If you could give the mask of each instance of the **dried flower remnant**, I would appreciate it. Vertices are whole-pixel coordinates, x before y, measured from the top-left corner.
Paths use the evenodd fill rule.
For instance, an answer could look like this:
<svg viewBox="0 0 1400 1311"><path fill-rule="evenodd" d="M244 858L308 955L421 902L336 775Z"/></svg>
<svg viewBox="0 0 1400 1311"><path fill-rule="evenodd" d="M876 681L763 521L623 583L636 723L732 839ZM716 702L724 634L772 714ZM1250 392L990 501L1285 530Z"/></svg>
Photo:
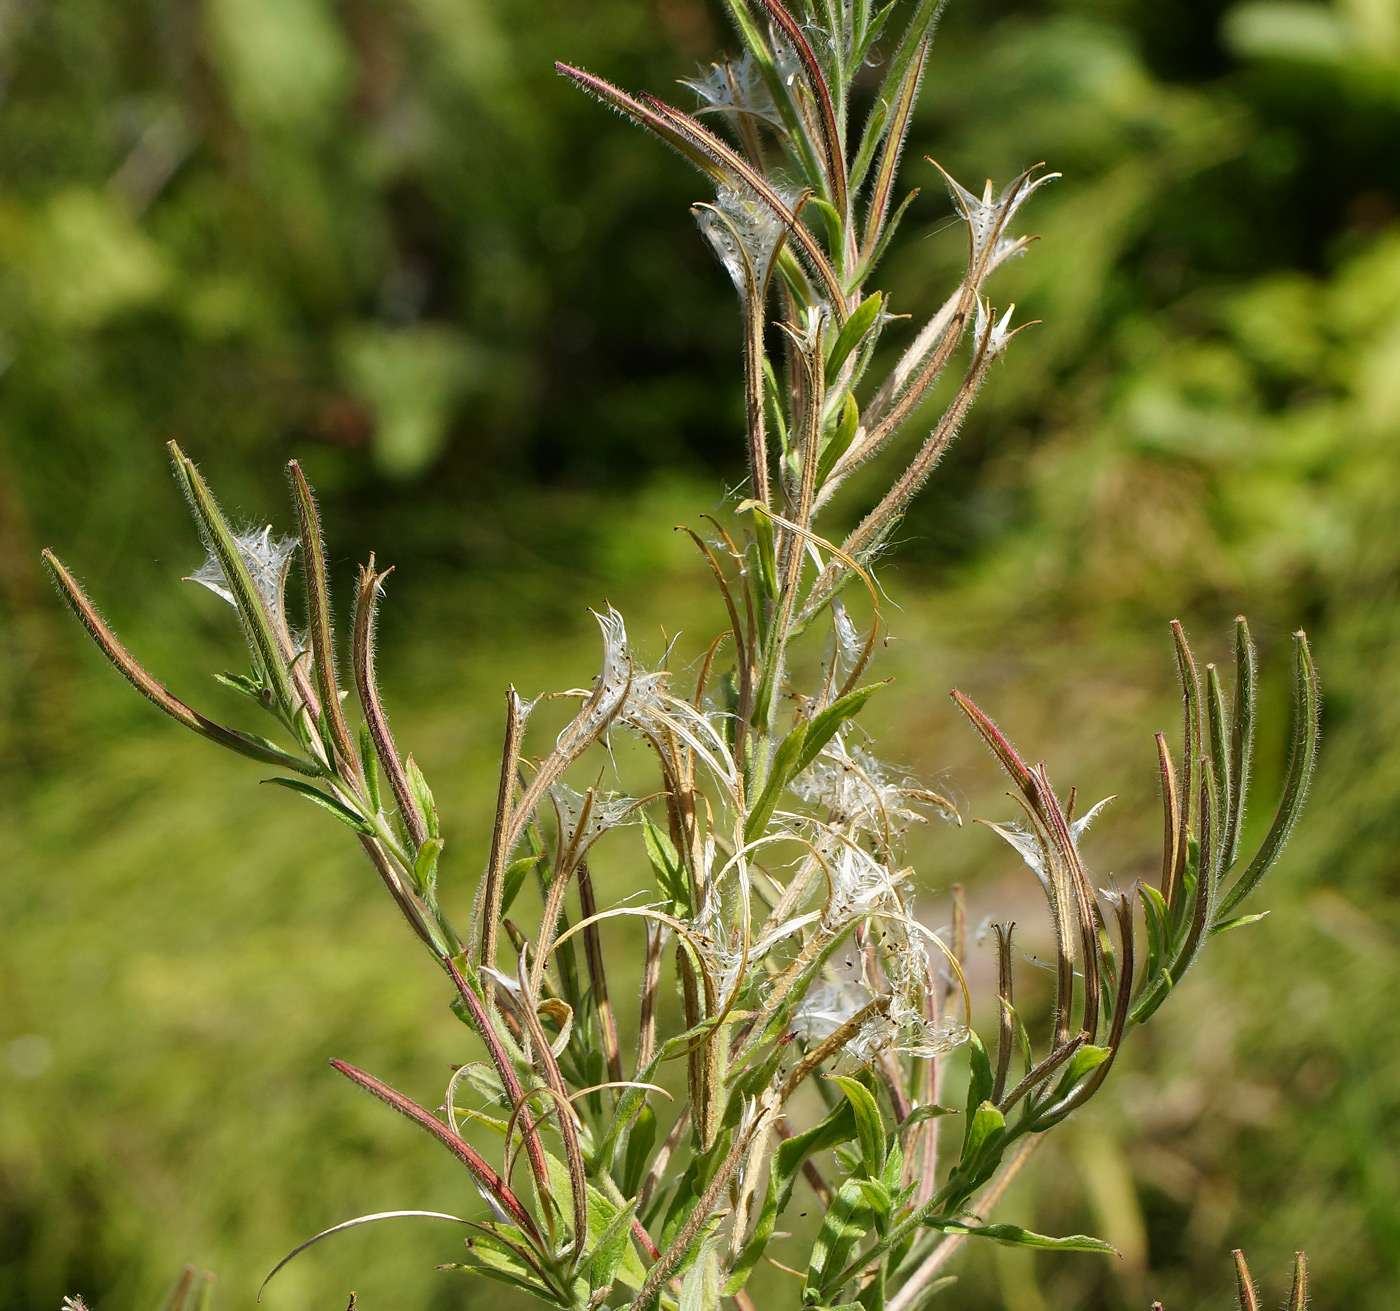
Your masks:
<svg viewBox="0 0 1400 1311"><path fill-rule="evenodd" d="M235 546L251 574L259 595L275 614L281 615L288 568L298 546L296 538L274 538L271 524L259 530L247 530L234 534ZM236 608L237 602L218 556L211 550L207 561L188 577L188 581L202 585Z"/></svg>
<svg viewBox="0 0 1400 1311"><path fill-rule="evenodd" d="M992 825L1038 876L1056 940L1054 1013L1039 1027L1019 1015L1010 926L999 925L995 1037L977 1032L962 965L963 933L932 934L913 903L938 877L905 865L905 830L933 813L960 822L949 798L886 766L853 726L880 684L869 680L885 618L872 568L1000 357L1022 330L990 300L990 278L1028 244L1011 226L1049 175L1034 169L979 195L944 175L969 243L964 274L883 372L885 335L905 332L897 298L871 282L906 207L895 196L902 150L940 6L935 0L791 8L781 0L725 0L745 53L690 84L703 101L698 117L562 64L559 72L669 145L705 177L695 216L741 297L748 496L692 537L716 585L719 630L694 653L669 649L659 669L639 664L617 610L597 612L603 656L592 684L566 692L578 709L551 742L530 731L531 702L507 690L495 821L465 864L482 872L461 932L438 896L451 864L426 776L395 742L378 688L373 636L385 575L371 562L361 571L349 648L350 692L341 687L319 520L309 484L292 465L297 541L233 531L192 461L172 446L175 468L211 558L194 576L236 606L254 674L226 679L274 719L278 742L211 723L173 696L118 642L68 570L45 554L60 590L106 655L161 710L211 740L298 775L275 779L351 829L395 904L434 960L476 1050L453 1076L440 1115L344 1061L334 1068L434 1138L463 1168L465 1197L486 1199L481 1220L432 1213L472 1229L461 1267L568 1310L752 1307L744 1286L779 1234L800 1173L826 1202L827 1218L801 1275L803 1307L904 1311L923 1299L953 1249L967 1239L1087 1251L1112 1250L1088 1236L1048 1237L984 1219L1040 1137L1098 1092L1128 1033L1162 1005L1209 938L1254 917L1235 913L1275 861L1297 818L1316 757L1318 686L1305 637L1296 635L1294 739L1281 806L1259 849L1246 861L1239 850L1254 732L1255 654L1246 624L1237 626L1234 706L1211 668L1203 685L1183 631L1174 629L1185 714L1180 752L1159 738L1165 849L1156 887L1097 889L1079 845L1098 807L1081 817L971 699L953 696L1010 781L1020 817ZM638 1025L630 1034L614 1008L609 945L627 926L646 933ZM889 451L951 370L962 378L883 489L849 476ZM600 906L598 875L629 843L651 878L641 895ZM619 782L613 746L629 733L655 771L649 786ZM306 639L292 639L283 591L297 549L305 581ZM965 1063L967 1095L951 1135L940 1100L954 1062ZM389 1212L347 1220L326 1235L419 1212ZM492 1130L488 1152L462 1136L470 1123ZM481 1098L468 1116L456 1099L466 1085Z"/></svg>

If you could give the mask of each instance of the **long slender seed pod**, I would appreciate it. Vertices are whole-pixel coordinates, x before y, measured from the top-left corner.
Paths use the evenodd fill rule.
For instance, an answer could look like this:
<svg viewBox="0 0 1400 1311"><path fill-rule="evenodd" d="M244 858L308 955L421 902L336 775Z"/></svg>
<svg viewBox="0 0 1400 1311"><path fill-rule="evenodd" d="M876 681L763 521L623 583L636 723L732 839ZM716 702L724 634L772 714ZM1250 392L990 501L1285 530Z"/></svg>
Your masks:
<svg viewBox="0 0 1400 1311"><path fill-rule="evenodd" d="M392 737L380 697L374 661L374 647L377 604L384 580L392 570L377 572L372 554L368 564L360 568L356 600L352 662L359 702L380 766L389 782L408 838L415 854L427 838L426 821L410 788L404 766Z"/></svg>
<svg viewBox="0 0 1400 1311"><path fill-rule="evenodd" d="M134 658L103 619L78 582L52 552L45 549L42 558L62 596L104 655L131 685L159 709L184 726L221 746L259 761L291 769L309 776L320 776L323 771L318 764L293 755L262 739L220 725L201 715L175 696Z"/></svg>
<svg viewBox="0 0 1400 1311"><path fill-rule="evenodd" d="M343 710L337 677L333 629L330 610L329 587L323 536L312 490L296 460L288 464L299 521L308 621L315 670L322 709L328 723L341 768L352 780L360 773L360 764Z"/></svg>
<svg viewBox="0 0 1400 1311"><path fill-rule="evenodd" d="M598 1017L603 1044L604 1055L610 1079L621 1083L623 1076L620 1047L616 1020L609 1000L603 951L597 923L586 924L584 931L586 957L595 1009ZM597 905L587 861L581 861L578 867L577 876L582 913L590 921L597 913Z"/></svg>
<svg viewBox="0 0 1400 1311"><path fill-rule="evenodd" d="M524 719L521 700L513 687L507 693L505 740L502 753L499 785L491 848L486 872L476 906L478 922L472 935L473 960L480 966L495 968L501 904L504 890L505 868L509 853L504 843L510 820L524 731Z"/></svg>
<svg viewBox="0 0 1400 1311"><path fill-rule="evenodd" d="M1259 1297L1243 1252L1237 1249L1233 1253L1237 1276L1239 1304L1240 1311L1260 1311Z"/></svg>
<svg viewBox="0 0 1400 1311"><path fill-rule="evenodd" d="M330 1064L349 1079L424 1128L452 1151L465 1166L485 1195L500 1207L503 1213L536 1243L542 1244L542 1239L531 1216L493 1168L454 1131L428 1112L383 1082L345 1062L333 1059Z"/></svg>
<svg viewBox="0 0 1400 1311"><path fill-rule="evenodd" d="M449 958L443 964L472 1020L474 1027L486 1047L506 1095L513 1105L523 1100L523 1090L509 1055L488 1012L453 960ZM537 1185L545 1194L549 1191L549 1176L543 1146L536 1131L528 1126L524 1133L528 1156Z"/></svg>

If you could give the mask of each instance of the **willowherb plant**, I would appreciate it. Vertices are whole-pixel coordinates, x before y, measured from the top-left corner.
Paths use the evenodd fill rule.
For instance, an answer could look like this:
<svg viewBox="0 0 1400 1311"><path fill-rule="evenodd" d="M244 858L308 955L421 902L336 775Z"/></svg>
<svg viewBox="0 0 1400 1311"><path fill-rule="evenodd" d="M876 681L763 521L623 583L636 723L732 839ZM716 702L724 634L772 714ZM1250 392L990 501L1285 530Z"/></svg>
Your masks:
<svg viewBox="0 0 1400 1311"><path fill-rule="evenodd" d="M1317 684L1305 637L1298 633L1292 757L1279 810L1257 853L1244 862L1240 848L1254 737L1255 647L1239 620L1232 696L1212 664L1201 674L1180 625L1173 626L1185 714L1181 749L1157 737L1165 818L1161 881L1124 892L1094 888L1079 849L1097 806L1080 817L967 696L952 694L1011 782L1022 820L992 825L1033 871L1044 891L1056 942L1054 1013L1037 1040L1016 1011L1011 926L999 926L998 1032L984 1040L970 1025L959 903L951 933L934 933L917 913L900 846L909 823L931 813L957 819L950 800L890 770L855 731L882 625L874 562L1017 330L987 299L988 279L1029 245L1012 224L1048 175L1034 170L977 194L944 175L969 239L965 276L887 369L875 370L885 332L900 320L869 282L909 200L895 204L895 179L940 4L918 2L726 0L745 51L688 84L701 102L693 115L561 64L560 72L681 152L715 188L694 214L738 291L743 316L749 496L694 539L724 607L724 628L699 658L694 681L637 663L618 612L601 613L602 666L566 728L531 755L531 703L508 691L497 812L469 924L460 932L445 916L438 893L443 841L429 784L392 738L374 672L375 615L386 575L371 562L359 571L349 662L358 726L345 713L316 501L298 465L290 465L297 537L232 529L194 464L173 445L174 466L210 555L193 577L236 607L252 654L251 673L222 678L274 717L282 743L213 723L178 700L127 653L62 563L45 557L64 595L117 669L166 713L219 744L295 775L275 778L351 828L406 920L438 963L487 1056L455 1071L438 1115L347 1063L335 1068L428 1131L459 1159L491 1212L471 1225L463 1269L507 1283L563 1308L752 1305L744 1284L764 1259L794 1276L801 1305L907 1311L936 1289L947 1258L968 1238L1047 1248L1112 1250L1091 1237L1044 1237L987 1217L1038 1139L1101 1088L1129 1030L1157 1010L1212 935L1256 916L1235 914L1277 857L1302 805L1316 750ZM649 902L599 906L589 863L601 838L624 827L639 837L655 879ZM611 1001L603 940L623 917L643 920L647 933L638 1028L625 1042ZM862 507L849 504L853 473L890 450L950 367L962 378L907 465ZM646 746L657 770L652 795L636 799L604 788L608 741L626 733ZM801 1177L826 1214L805 1258L779 1229ZM945 1078L955 1060L969 1067L958 1133L941 1135ZM304 631L291 627L283 594L296 556L307 606ZM500 1162L489 1162L463 1135L467 1122L490 1125L502 1142ZM660 1025L666 972L677 981L684 1022L673 1032ZM658 1080L683 1068L686 1096L668 1113ZM541 898L532 933L514 919L528 886ZM833 506L858 522L838 542L827 527ZM588 753L600 754L603 772L582 774Z"/></svg>

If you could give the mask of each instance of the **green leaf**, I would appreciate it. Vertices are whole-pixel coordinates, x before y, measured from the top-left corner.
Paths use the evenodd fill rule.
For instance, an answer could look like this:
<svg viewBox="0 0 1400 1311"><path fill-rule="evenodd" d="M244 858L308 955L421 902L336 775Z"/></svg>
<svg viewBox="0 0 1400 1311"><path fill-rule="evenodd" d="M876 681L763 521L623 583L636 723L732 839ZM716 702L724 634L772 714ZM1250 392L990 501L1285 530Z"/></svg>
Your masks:
<svg viewBox="0 0 1400 1311"><path fill-rule="evenodd" d="M261 706L265 705L263 697L263 684L256 676L250 677L229 672L213 674L216 681L253 700Z"/></svg>
<svg viewBox="0 0 1400 1311"><path fill-rule="evenodd" d="M475 1236L468 1240L468 1262L454 1263L444 1267L487 1278L521 1289L544 1301L557 1305L563 1305L551 1290L541 1283L534 1271L528 1266L505 1244L491 1238Z"/></svg>
<svg viewBox="0 0 1400 1311"><path fill-rule="evenodd" d="M224 729L220 731L228 738L224 744L252 758L292 768L311 776L323 776L322 768L295 756L260 735L240 730Z"/></svg>
<svg viewBox="0 0 1400 1311"><path fill-rule="evenodd" d="M1213 827L1213 838L1217 846L1220 870L1228 866L1229 858L1225 843L1233 794L1233 764L1227 726L1227 715L1224 692L1218 670L1213 663L1206 667L1206 706L1211 758L1214 766L1215 795L1214 804L1216 815L1225 821Z"/></svg>
<svg viewBox="0 0 1400 1311"><path fill-rule="evenodd" d="M720 1311L720 1268L717 1241L711 1240L706 1242L686 1275L682 1284L679 1301L679 1311Z"/></svg>
<svg viewBox="0 0 1400 1311"><path fill-rule="evenodd" d="M797 1175L806 1160L817 1153L850 1141L857 1132L852 1102L843 1098L825 1118L812 1128L780 1143L770 1162L770 1179L763 1207L751 1238L733 1264L729 1281L725 1285L725 1294L731 1296L742 1287L772 1238L777 1217L789 1204Z"/></svg>
<svg viewBox="0 0 1400 1311"><path fill-rule="evenodd" d="M424 818L426 830L430 838L438 838L440 834L438 815L433 795L423 774L411 754L406 757L404 764L409 791L418 809Z"/></svg>
<svg viewBox="0 0 1400 1311"><path fill-rule="evenodd" d="M657 1118L651 1107L644 1103L628 1133L623 1165L622 1192L627 1195L635 1195L639 1190L651 1161L652 1148L655 1142L657 1127Z"/></svg>
<svg viewBox="0 0 1400 1311"><path fill-rule="evenodd" d="M836 425L829 433L822 447L815 480L818 487L824 484L838 461L848 450L859 428L859 407L853 394L847 392Z"/></svg>
<svg viewBox="0 0 1400 1311"><path fill-rule="evenodd" d="M843 1076L833 1076L833 1081L839 1085L853 1108L862 1155L867 1173L872 1179L879 1179L883 1174L887 1149L885 1128L876 1100L869 1090L856 1079Z"/></svg>
<svg viewBox="0 0 1400 1311"><path fill-rule="evenodd" d="M870 1179L856 1179L855 1182L871 1212L878 1228L883 1232L884 1228L882 1221L887 1219L893 1208L894 1198L889 1189L882 1180Z"/></svg>
<svg viewBox="0 0 1400 1311"><path fill-rule="evenodd" d="M441 839L429 837L424 843L415 857L414 877L419 890L435 888L436 884L438 861L444 845Z"/></svg>
<svg viewBox="0 0 1400 1311"><path fill-rule="evenodd" d="M763 507L757 507L759 512L754 514L755 547L759 560L759 576L766 596L771 599L776 598L778 591L776 553L772 521L763 511Z"/></svg>
<svg viewBox="0 0 1400 1311"><path fill-rule="evenodd" d="M914 1108L898 1126L900 1134L918 1124L930 1119L959 1113L954 1110L933 1104Z"/></svg>
<svg viewBox="0 0 1400 1311"><path fill-rule="evenodd" d="M1161 893L1157 888L1144 884L1141 888L1145 924L1148 942L1147 974L1149 979L1155 977L1168 952L1167 929L1168 909Z"/></svg>
<svg viewBox="0 0 1400 1311"><path fill-rule="evenodd" d="M903 1148L897 1136L891 1143L886 1158L881 1178L886 1187L893 1193L898 1191L902 1179L904 1160Z"/></svg>
<svg viewBox="0 0 1400 1311"><path fill-rule="evenodd" d="M592 1184L585 1184L585 1193L588 1232L606 1235L620 1209ZM640 1288L645 1279L645 1272L635 1248L630 1241L624 1244L624 1249L614 1268L614 1278L634 1290ZM545 1156L550 1186L555 1197L567 1199L571 1191L570 1175L564 1163L547 1151Z"/></svg>
<svg viewBox="0 0 1400 1311"><path fill-rule="evenodd" d="M1268 916L1269 910L1240 916L1214 924L1209 930L1208 936L1214 936L1228 931L1232 929L1259 922Z"/></svg>
<svg viewBox="0 0 1400 1311"><path fill-rule="evenodd" d="M854 717L863 707L865 702L884 684L878 683L856 689L836 701L812 718L808 726L794 774L799 774L815 760L820 751L831 739L845 721Z"/></svg>
<svg viewBox="0 0 1400 1311"><path fill-rule="evenodd" d="M528 855L515 860L508 866L503 879L501 906L500 912L502 916L508 913L512 905L530 872L540 864L541 855Z"/></svg>
<svg viewBox="0 0 1400 1311"><path fill-rule="evenodd" d="M821 1297L825 1280L839 1275L844 1269L852 1251L873 1226L873 1212L865 1199L861 1184L870 1182L847 1179L842 1184L827 1213L812 1251L802 1297L805 1305Z"/></svg>
<svg viewBox="0 0 1400 1311"><path fill-rule="evenodd" d="M690 889L689 880L679 854L669 837L643 811L642 816L643 836L647 855L661 891L670 899L674 914L687 918L693 913L690 903Z"/></svg>
<svg viewBox="0 0 1400 1311"><path fill-rule="evenodd" d="M1083 1045L1073 1054L1067 1063L1060 1084L1061 1089L1066 1092L1086 1074L1112 1056L1112 1049L1106 1047L1091 1045Z"/></svg>
<svg viewBox="0 0 1400 1311"><path fill-rule="evenodd" d="M834 206L814 195L807 202L808 207L816 211L822 218L830 248L834 250L839 250L844 240L845 221Z"/></svg>
<svg viewBox="0 0 1400 1311"><path fill-rule="evenodd" d="M850 316L834 340L828 353L826 365L826 377L829 384L834 379L853 351L859 346L878 323L884 302L883 293L876 292L865 299Z"/></svg>
<svg viewBox="0 0 1400 1311"><path fill-rule="evenodd" d="M612 1285L617 1270L630 1246L632 1217L638 1201L634 1196L623 1209L618 1211L597 1241L589 1258L589 1274L591 1291Z"/></svg>
<svg viewBox="0 0 1400 1311"><path fill-rule="evenodd" d="M1098 1252L1122 1256L1120 1252L1110 1244L1099 1239L1083 1235L1052 1237L1032 1232L1011 1224L993 1224L981 1226L971 1226L953 1222L940 1222L938 1227L973 1236L989 1238L1007 1245L1052 1250Z"/></svg>
<svg viewBox="0 0 1400 1311"><path fill-rule="evenodd" d="M851 168L850 183L852 191L859 189L864 181L866 173L883 136L890 109L890 103L886 100L879 100L873 105L862 134L859 150Z"/></svg>
<svg viewBox="0 0 1400 1311"><path fill-rule="evenodd" d="M857 1132L853 1106L848 1100L844 1100L813 1128L780 1143L774 1158L779 1181L782 1186L790 1187L805 1160L811 1156L852 1140Z"/></svg>
<svg viewBox="0 0 1400 1311"><path fill-rule="evenodd" d="M767 781L745 824L745 842L753 842L763 834L783 792L791 781L814 760L822 748L835 734L845 720L853 717L881 684L875 684L851 692L818 714L809 722L800 722L785 737L775 752Z"/></svg>
<svg viewBox="0 0 1400 1311"><path fill-rule="evenodd" d="M1005 1129L1005 1116L991 1101L983 1101L970 1117L959 1166L963 1173L971 1177L975 1174L975 1167L995 1148Z"/></svg>
<svg viewBox="0 0 1400 1311"><path fill-rule="evenodd" d="M275 777L263 781L276 784L297 793L327 811L340 821L361 834L372 835L375 831L372 825L361 816L336 798L301 780L279 777Z"/></svg>
<svg viewBox="0 0 1400 1311"><path fill-rule="evenodd" d="M970 1078L967 1096L966 1111L969 1123L967 1133L972 1131L971 1123L979 1107L989 1099L994 1085L994 1075L987 1050L976 1032L970 1030L968 1042L970 1069Z"/></svg>
<svg viewBox="0 0 1400 1311"><path fill-rule="evenodd" d="M377 758L372 735L367 724L361 723L358 735L358 746L361 766L367 790L372 804L377 812L382 809Z"/></svg>
<svg viewBox="0 0 1400 1311"><path fill-rule="evenodd" d="M800 722L780 743L774 755L767 781L745 824L744 834L746 842L753 842L764 833L777 803L791 778L795 775L809 728L807 722Z"/></svg>

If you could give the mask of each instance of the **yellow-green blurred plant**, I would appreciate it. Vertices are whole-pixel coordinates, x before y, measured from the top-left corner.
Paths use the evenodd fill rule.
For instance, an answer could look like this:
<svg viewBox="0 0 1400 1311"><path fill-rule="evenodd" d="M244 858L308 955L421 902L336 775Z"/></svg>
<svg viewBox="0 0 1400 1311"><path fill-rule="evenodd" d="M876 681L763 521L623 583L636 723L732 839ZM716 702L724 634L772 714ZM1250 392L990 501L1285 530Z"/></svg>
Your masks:
<svg viewBox="0 0 1400 1311"><path fill-rule="evenodd" d="M1094 888L1079 848L1102 802L1082 815L967 696L952 695L1009 779L1024 822L992 824L1041 882L1055 938L1053 1015L1037 1038L1017 1011L1012 925L999 925L998 1031L988 1042L971 1027L958 905L951 934L934 933L915 912L902 835L926 811L957 819L952 802L883 765L852 723L879 685L867 680L884 625L873 568L913 498L941 459L993 366L1019 331L986 298L990 276L1029 245L1011 229L1020 208L1049 176L1034 169L979 195L944 175L969 240L962 280L885 369L880 339L900 318L869 282L903 210L894 185L939 6L931 0L785 6L778 0L729 0L745 53L694 82L698 116L561 64L565 76L664 140L699 168L716 190L694 213L739 294L743 315L749 496L694 540L717 585L726 620L683 687L672 650L657 669L637 662L618 611L602 612L603 664L573 718L537 758L527 752L533 704L508 692L497 811L469 926L458 932L437 895L444 845L430 785L392 737L375 674L375 616L385 577L372 558L358 576L346 691L339 674L321 526L312 490L296 461L290 467L297 536L231 526L193 462L172 443L173 464L210 556L193 577L237 609L253 660L250 672L221 677L276 720L282 743L213 722L179 700L127 652L63 564L44 553L61 591L109 659L158 708L217 744L296 775L273 778L349 826L410 926L449 979L458 1012L487 1050L455 1071L439 1115L342 1060L336 1069L422 1127L457 1157L490 1209L490 1219L405 1210L354 1217L325 1234L395 1216L428 1216L472 1227L464 1268L563 1308L752 1305L744 1284L775 1242L801 1173L827 1213L798 1271L803 1306L906 1311L934 1292L949 1255L969 1237L1034 1248L1112 1251L1096 1238L1043 1236L987 1217L1037 1141L1102 1087L1128 1031L1155 1013L1214 934L1259 917L1237 913L1282 850L1301 808L1316 757L1318 692L1306 638L1296 635L1293 746L1280 807L1257 852L1246 861L1240 849L1254 741L1255 651L1245 621L1237 622L1232 693L1173 626L1185 717L1179 751L1157 737L1165 822L1160 880L1125 891ZM656 883L649 903L599 907L589 863L604 836L637 827ZM640 1020L626 1047L609 996L604 927L627 916L647 923ZM873 497L852 474L887 454L952 367L962 374L911 460ZM638 797L602 786L620 737L634 737L655 760L654 789ZM940 1143L945 1078L965 1053L967 1087L960 1139ZM655 1098L671 1061L683 1063L686 1092L663 1137ZM672 956L683 1020L667 1032L662 977ZM528 885L541 896L532 936L510 917ZM285 593L298 553L305 626L293 626ZM499 1168L465 1136L473 1123L500 1136ZM803 1108L810 1083L826 1113Z"/></svg>
<svg viewBox="0 0 1400 1311"><path fill-rule="evenodd" d="M185 1267L163 1304L163 1311L207 1311L214 1284L214 1276L208 1272L201 1272L192 1267ZM65 1297L59 1311L88 1311L87 1305L81 1297Z"/></svg>

